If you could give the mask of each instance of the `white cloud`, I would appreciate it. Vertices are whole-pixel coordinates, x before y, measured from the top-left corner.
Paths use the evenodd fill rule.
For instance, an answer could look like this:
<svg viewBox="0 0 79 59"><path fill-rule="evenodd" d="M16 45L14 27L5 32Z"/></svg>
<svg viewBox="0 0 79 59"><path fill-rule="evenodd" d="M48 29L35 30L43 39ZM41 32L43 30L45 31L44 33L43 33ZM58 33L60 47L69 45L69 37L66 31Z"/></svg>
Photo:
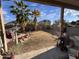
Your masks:
<svg viewBox="0 0 79 59"><path fill-rule="evenodd" d="M52 10L48 11L51 13L54 13L59 12L58 9L59 8Z"/></svg>
<svg viewBox="0 0 79 59"><path fill-rule="evenodd" d="M41 17L46 16L46 13L45 12L41 12L41 16L40 14Z"/></svg>
<svg viewBox="0 0 79 59"><path fill-rule="evenodd" d="M8 14L8 12L4 10L3 9L3 13L4 15Z"/></svg>
<svg viewBox="0 0 79 59"><path fill-rule="evenodd" d="M69 9L65 9L64 14L66 17L68 14L72 14L71 13Z"/></svg>
<svg viewBox="0 0 79 59"><path fill-rule="evenodd" d="M54 18L55 14L50 13L52 14L46 14L45 12L41 12L41 13L40 17L37 18L41 20L40 21L45 19L52 20Z"/></svg>
<svg viewBox="0 0 79 59"><path fill-rule="evenodd" d="M52 13L55 11L53 10L48 11L51 13Z"/></svg>
<svg viewBox="0 0 79 59"><path fill-rule="evenodd" d="M56 13L51 13L41 12L41 15L39 16L44 17L42 16L47 17L52 17L56 15Z"/></svg>
<svg viewBox="0 0 79 59"><path fill-rule="evenodd" d="M49 11L45 9L45 10L42 11L46 13L47 11Z"/></svg>
<svg viewBox="0 0 79 59"><path fill-rule="evenodd" d="M52 19L55 17L56 13L52 13L45 16L47 17L45 18Z"/></svg>
<svg viewBox="0 0 79 59"><path fill-rule="evenodd" d="M64 15L67 16L69 13L71 16L75 16L79 15L79 11L69 9L65 9L65 11Z"/></svg>
<svg viewBox="0 0 79 59"><path fill-rule="evenodd" d="M9 18L11 17L7 15L6 17Z"/></svg>
<svg viewBox="0 0 79 59"><path fill-rule="evenodd" d="M56 13L50 13L48 14L44 12L41 12L41 14L39 18L42 19L50 19L51 20L55 17Z"/></svg>
<svg viewBox="0 0 79 59"><path fill-rule="evenodd" d="M65 9L64 14L65 16L69 13L67 9Z"/></svg>
<svg viewBox="0 0 79 59"><path fill-rule="evenodd" d="M34 6L32 7L37 6L39 5L36 3L34 3L29 6Z"/></svg>

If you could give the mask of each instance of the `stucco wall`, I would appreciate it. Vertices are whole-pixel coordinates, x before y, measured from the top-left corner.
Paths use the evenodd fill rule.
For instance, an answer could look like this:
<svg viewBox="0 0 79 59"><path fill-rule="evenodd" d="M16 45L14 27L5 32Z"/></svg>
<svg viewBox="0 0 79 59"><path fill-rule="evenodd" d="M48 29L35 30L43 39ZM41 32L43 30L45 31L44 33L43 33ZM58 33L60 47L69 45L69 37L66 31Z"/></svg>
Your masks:
<svg viewBox="0 0 79 59"><path fill-rule="evenodd" d="M68 27L67 29L67 33L71 36L79 36L79 27Z"/></svg>

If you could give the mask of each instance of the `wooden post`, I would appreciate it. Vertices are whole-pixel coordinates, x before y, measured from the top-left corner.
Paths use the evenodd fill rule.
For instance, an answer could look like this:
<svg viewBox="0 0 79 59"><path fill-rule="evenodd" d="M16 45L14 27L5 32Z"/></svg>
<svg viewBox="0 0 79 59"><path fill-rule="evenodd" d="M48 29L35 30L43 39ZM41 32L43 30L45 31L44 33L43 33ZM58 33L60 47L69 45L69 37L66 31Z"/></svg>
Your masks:
<svg viewBox="0 0 79 59"><path fill-rule="evenodd" d="M17 33L17 23L16 21L15 26L16 26L14 34L15 34L15 44L17 45L19 43Z"/></svg>
<svg viewBox="0 0 79 59"><path fill-rule="evenodd" d="M17 31L15 31L15 40L16 46L18 43Z"/></svg>
<svg viewBox="0 0 79 59"><path fill-rule="evenodd" d="M5 28L4 22L2 9L1 6L1 1L3 0L0 0L0 19L1 25L2 37L1 35L3 44L4 52L8 52L7 43L6 37Z"/></svg>
<svg viewBox="0 0 79 59"><path fill-rule="evenodd" d="M64 28L64 7L61 7L61 21L60 19L61 25L61 37L63 33L64 32L62 32Z"/></svg>

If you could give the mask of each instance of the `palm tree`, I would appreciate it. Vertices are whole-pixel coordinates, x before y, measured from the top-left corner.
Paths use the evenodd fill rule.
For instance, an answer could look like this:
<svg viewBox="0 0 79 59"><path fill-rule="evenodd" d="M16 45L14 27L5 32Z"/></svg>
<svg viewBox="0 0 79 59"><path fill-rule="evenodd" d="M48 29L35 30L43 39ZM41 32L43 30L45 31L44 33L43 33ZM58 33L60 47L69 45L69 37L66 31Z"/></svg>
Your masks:
<svg viewBox="0 0 79 59"><path fill-rule="evenodd" d="M11 13L14 13L12 14L16 16L16 25L15 23L16 27L18 23L21 27L22 29L22 32L25 32L25 28L29 19L28 15L29 16L30 9L27 9L28 6L25 4L24 3L22 0L20 1L14 0L13 3L14 1L14 5L10 6L11 10ZM15 36L16 38L15 41L17 45L18 43L17 32L15 32ZM17 30L16 29L16 31L17 31Z"/></svg>
<svg viewBox="0 0 79 59"><path fill-rule="evenodd" d="M39 10L35 10L31 13L33 13L34 19L33 21L34 23L35 30L37 30L37 17L40 15L40 11Z"/></svg>
<svg viewBox="0 0 79 59"><path fill-rule="evenodd" d="M16 1L13 1L15 5L12 5L11 8L11 14L12 12L15 16L16 14L16 19L17 23L19 23L21 27L23 32L25 31L25 28L29 19L30 12L29 14L30 10L31 9L26 8L29 7L25 4L24 3L22 0L20 1L14 0Z"/></svg>
<svg viewBox="0 0 79 59"><path fill-rule="evenodd" d="M6 39L5 29L4 22L2 9L2 5L1 4L2 0L0 0L0 26L2 34L1 37L2 37L2 41L4 50L4 52L8 52Z"/></svg>

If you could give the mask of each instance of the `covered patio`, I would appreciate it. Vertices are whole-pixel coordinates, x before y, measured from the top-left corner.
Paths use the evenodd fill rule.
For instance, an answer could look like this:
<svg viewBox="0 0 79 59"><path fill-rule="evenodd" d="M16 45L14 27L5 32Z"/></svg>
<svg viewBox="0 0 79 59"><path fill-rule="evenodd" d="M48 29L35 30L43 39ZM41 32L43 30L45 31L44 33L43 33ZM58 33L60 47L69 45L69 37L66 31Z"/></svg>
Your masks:
<svg viewBox="0 0 79 59"><path fill-rule="evenodd" d="M36 2L36 3L46 4L46 5L57 6L61 8L61 17L60 16L61 20L60 21L61 21L61 33L60 36L63 34L62 31L64 29L64 9L67 8L69 9L79 10L79 1L78 0L28 0L28 1L30 1L30 2ZM0 9L0 17L1 17L0 22L1 22L1 28L3 33L4 49L6 53L8 51L8 48L7 48L6 38L5 38L5 26L4 26L3 16L1 11L2 11L2 9ZM27 0L26 0L27 1Z"/></svg>

